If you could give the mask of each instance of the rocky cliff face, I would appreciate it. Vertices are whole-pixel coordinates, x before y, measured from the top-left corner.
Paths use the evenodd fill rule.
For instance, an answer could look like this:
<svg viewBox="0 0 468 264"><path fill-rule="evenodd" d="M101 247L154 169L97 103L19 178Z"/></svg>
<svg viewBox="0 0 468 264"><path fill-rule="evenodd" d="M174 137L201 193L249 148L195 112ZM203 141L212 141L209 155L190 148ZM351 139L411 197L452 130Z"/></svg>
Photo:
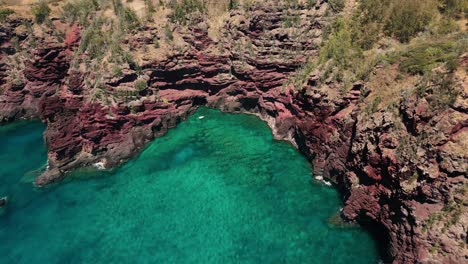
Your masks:
<svg viewBox="0 0 468 264"><path fill-rule="evenodd" d="M30 57L24 60L24 68L16 83L12 77L7 60L17 52L12 42L18 22L10 19L0 31L1 67L0 121L10 121L20 118L40 117L47 125L45 138L48 149L49 170L36 179L36 183L41 186L66 177L66 172L82 166L100 165L109 168L128 160L152 139L163 134L202 105L227 111L255 114L269 124L276 138L290 141L313 163L314 175L331 179L342 192L345 204L342 214L346 219L356 221L372 229L388 249L383 257L388 261L398 263L432 262L461 263L467 260L467 213L466 209L468 98L466 86L452 108L430 110L432 92L409 96L395 107L395 112L383 110L366 114L364 98L373 92L365 83L355 83L350 91L337 96L339 87L331 83L326 88L317 86L317 74L310 73L304 87L288 86L288 80L298 72L308 56L316 56L323 29L326 25L326 4L318 2L314 9L298 8L294 10L301 19L300 31L284 28L285 11L280 7L256 7L249 16L233 10L223 28L218 42L212 39L203 20L190 26L188 32L182 33L186 48L161 56L144 50L154 42L154 37L162 34L158 28L150 26L128 38L128 42L142 57L141 70L125 63L119 76L108 73L99 76L103 87L100 95L115 95L112 102L97 98L90 88L89 79L96 79L96 73L90 70L71 66L76 58L72 56L80 38L80 30L77 26L70 29L63 43L40 40ZM144 89L134 90L134 84L139 81L145 83ZM460 62L467 67L468 61L465 56ZM461 75L458 82L467 83Z"/></svg>

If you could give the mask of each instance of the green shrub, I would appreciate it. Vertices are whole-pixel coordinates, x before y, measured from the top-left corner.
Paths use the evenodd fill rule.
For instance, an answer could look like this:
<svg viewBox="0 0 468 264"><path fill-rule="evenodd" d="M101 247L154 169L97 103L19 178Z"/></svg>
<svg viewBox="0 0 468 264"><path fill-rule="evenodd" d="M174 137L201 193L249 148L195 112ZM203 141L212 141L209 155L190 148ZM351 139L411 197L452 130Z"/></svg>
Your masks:
<svg viewBox="0 0 468 264"><path fill-rule="evenodd" d="M376 113L378 111L378 107L381 102L382 101L380 96L376 96L372 102L370 106L370 112L372 113Z"/></svg>
<svg viewBox="0 0 468 264"><path fill-rule="evenodd" d="M121 77L123 74L122 69L121 67L117 65L113 65L112 68L112 73L114 76Z"/></svg>
<svg viewBox="0 0 468 264"><path fill-rule="evenodd" d="M148 10L146 11L153 13L151 12L155 12L155 7L152 0L144 0L145 8Z"/></svg>
<svg viewBox="0 0 468 264"><path fill-rule="evenodd" d="M152 1L153 0L144 0L146 15L147 20L149 20L151 19L153 14L156 10L154 5Z"/></svg>
<svg viewBox="0 0 468 264"><path fill-rule="evenodd" d="M118 17L121 12L123 8L123 4L122 4L121 0L112 0L112 4L114 12Z"/></svg>
<svg viewBox="0 0 468 264"><path fill-rule="evenodd" d="M290 14L288 11L285 16L283 18L283 24L285 28L295 27L299 25L300 23L300 18L299 14Z"/></svg>
<svg viewBox="0 0 468 264"><path fill-rule="evenodd" d="M445 35L456 32L460 29L459 25L457 24L455 20L450 17L444 17L435 23L431 25L431 33L437 35Z"/></svg>
<svg viewBox="0 0 468 264"><path fill-rule="evenodd" d="M5 21L8 16L15 13L13 10L6 8L0 8L0 22L1 22Z"/></svg>
<svg viewBox="0 0 468 264"><path fill-rule="evenodd" d="M416 35L417 33L422 32L437 14L437 6L435 0L414 0L410 1L406 0L392 0L393 4L389 14L388 19L385 24L385 30L386 34L395 38L402 42L408 42L410 38Z"/></svg>
<svg viewBox="0 0 468 264"><path fill-rule="evenodd" d="M424 78L422 82L418 85L416 91L419 97L425 97L427 100L432 110L436 111L440 111L445 109L454 104L460 92L457 88L452 74L428 73Z"/></svg>
<svg viewBox="0 0 468 264"><path fill-rule="evenodd" d="M440 7L441 11L449 16L454 17L460 17L463 15L467 16L466 15L468 11L468 2L465 0L440 0L439 9Z"/></svg>
<svg viewBox="0 0 468 264"><path fill-rule="evenodd" d="M402 54L403 59L400 65L400 69L405 72L412 74L422 74L426 73L430 71L434 68L439 65L453 60L457 58L458 54L457 49L457 44L452 41L444 41L446 42L430 43L421 43L415 46L410 48L409 50Z"/></svg>
<svg viewBox="0 0 468 264"><path fill-rule="evenodd" d="M330 7L334 12L340 12L344 9L345 5L345 1L343 0L328 0Z"/></svg>
<svg viewBox="0 0 468 264"><path fill-rule="evenodd" d="M123 7L121 11L121 13L119 13L119 19L121 26L121 28L125 29L129 29L131 30L137 28L140 24L139 18L138 17L134 10L129 7Z"/></svg>
<svg viewBox="0 0 468 264"><path fill-rule="evenodd" d="M350 68L353 72L355 74L356 80L363 80L367 81L369 77L376 65L384 61L385 57L374 53L375 54L367 54L367 56L358 57L356 62L352 64Z"/></svg>
<svg viewBox="0 0 468 264"><path fill-rule="evenodd" d="M134 87L137 91L141 91L145 90L148 86L147 81L143 80L144 79L140 79L136 81L135 82Z"/></svg>
<svg viewBox="0 0 468 264"><path fill-rule="evenodd" d="M296 70L295 74L290 78L289 79L286 84L289 85L293 85L296 90L298 90L303 87L303 86L309 77L312 72L312 71L316 69L316 64L312 62L308 62Z"/></svg>
<svg viewBox="0 0 468 264"><path fill-rule="evenodd" d="M82 36L79 48L78 49L78 53L82 53L87 52L90 57L95 58L100 58L108 51L111 42L110 38L109 33L103 32L102 28L105 23L109 22L105 19L101 18L96 18L93 22L85 31Z"/></svg>
<svg viewBox="0 0 468 264"><path fill-rule="evenodd" d="M295 9L298 7L299 3L299 1L297 0L285 0L285 5L286 3L285 7L287 7Z"/></svg>
<svg viewBox="0 0 468 264"><path fill-rule="evenodd" d="M354 23L352 26L353 33L353 40L361 46L365 50L369 49L381 38L384 25L387 15L386 14L390 8L390 1L370 0L361 0L357 11L353 19Z"/></svg>
<svg viewBox="0 0 468 264"><path fill-rule="evenodd" d="M356 50L353 45L349 23L343 19L339 17L332 27L330 34L320 49L319 54L319 59L322 64L330 60L331 60L339 66L344 67L348 66L351 60L356 54Z"/></svg>
<svg viewBox="0 0 468 264"><path fill-rule="evenodd" d="M454 58L450 58L446 63L446 69L451 73L455 72L456 70L459 66L459 61L457 57L452 57Z"/></svg>
<svg viewBox="0 0 468 264"><path fill-rule="evenodd" d="M171 28L169 25L170 24L166 24L164 28L165 36L167 41L172 42L174 38L172 29Z"/></svg>
<svg viewBox="0 0 468 264"><path fill-rule="evenodd" d="M239 0L229 0L228 9L231 10L237 9L239 4L238 1Z"/></svg>
<svg viewBox="0 0 468 264"><path fill-rule="evenodd" d="M176 23L184 25L186 24L188 19L190 19L191 14L197 11L204 13L206 12L206 7L203 1L197 0L176 0L171 2L171 7L173 11L173 12L171 16L171 22Z"/></svg>
<svg viewBox="0 0 468 264"><path fill-rule="evenodd" d="M98 11L101 7L99 0L75 0L73 1L69 1L61 8L63 9L62 13L62 17L67 21L71 23L78 21L84 25L88 25L88 20L93 13L93 11Z"/></svg>
<svg viewBox="0 0 468 264"><path fill-rule="evenodd" d="M51 10L46 1L44 0L40 0L37 4L32 7L32 14L33 14L35 18L35 22L38 24L40 24L44 23L47 18L49 17Z"/></svg>
<svg viewBox="0 0 468 264"><path fill-rule="evenodd" d="M407 42L419 33L425 31L428 25L438 17L438 1L444 0L388 0L384 1L378 0L360 0L359 7L354 17L355 24L353 30L353 40L366 50L372 48L375 43L384 35L396 38L402 42Z"/></svg>
<svg viewBox="0 0 468 264"><path fill-rule="evenodd" d="M367 24L373 22L382 22L385 20L389 9L391 4L395 0L388 0L384 1L378 0L360 0L359 3L359 15L362 23Z"/></svg>

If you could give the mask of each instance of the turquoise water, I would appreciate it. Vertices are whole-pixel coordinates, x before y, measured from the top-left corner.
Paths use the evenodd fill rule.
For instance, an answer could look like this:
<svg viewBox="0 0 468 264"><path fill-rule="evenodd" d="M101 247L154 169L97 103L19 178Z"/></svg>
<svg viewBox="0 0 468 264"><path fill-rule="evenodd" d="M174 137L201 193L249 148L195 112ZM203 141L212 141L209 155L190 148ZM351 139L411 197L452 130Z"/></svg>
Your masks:
<svg viewBox="0 0 468 264"><path fill-rule="evenodd" d="M341 203L335 190L312 180L310 164L287 143L273 140L269 128L254 116L227 114L208 109L200 109L197 113L164 136L151 143L137 158L110 172L83 170L74 173L73 179L45 189L35 189L31 182L46 161L46 153L41 136L44 126L36 122L21 123L0 127L0 196L10 196L9 206L0 213L0 263L347 263L376 263L378 258L375 244L366 232L357 227L333 225L329 219L339 212Z"/></svg>

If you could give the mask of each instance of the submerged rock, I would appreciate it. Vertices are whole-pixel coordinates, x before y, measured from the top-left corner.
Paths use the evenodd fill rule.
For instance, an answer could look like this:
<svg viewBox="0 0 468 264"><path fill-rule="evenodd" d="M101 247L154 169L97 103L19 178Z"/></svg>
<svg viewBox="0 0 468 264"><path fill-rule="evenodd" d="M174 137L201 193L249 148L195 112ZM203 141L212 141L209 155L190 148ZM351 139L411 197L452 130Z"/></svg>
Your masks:
<svg viewBox="0 0 468 264"><path fill-rule="evenodd" d="M7 197L0 197L0 208L4 207L5 205L6 207L7 201Z"/></svg>

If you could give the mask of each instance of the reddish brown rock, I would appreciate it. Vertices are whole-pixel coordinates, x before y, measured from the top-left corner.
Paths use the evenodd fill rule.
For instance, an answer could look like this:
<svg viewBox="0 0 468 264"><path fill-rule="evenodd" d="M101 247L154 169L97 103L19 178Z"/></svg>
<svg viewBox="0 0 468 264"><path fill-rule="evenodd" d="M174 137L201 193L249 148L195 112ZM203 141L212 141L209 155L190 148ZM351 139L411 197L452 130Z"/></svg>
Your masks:
<svg viewBox="0 0 468 264"><path fill-rule="evenodd" d="M457 149L464 144L468 125L464 101L456 103L454 107L437 112L431 110L427 96L406 98L399 106L401 116L382 111L371 114L364 113L361 99L369 94L364 83L356 83L348 93L337 96L333 86L320 90L316 87L318 75L311 74L304 87L296 88L286 85L287 81L304 62L306 57L316 55L322 27L326 25L320 14L313 16L303 9L294 10L304 17L301 27L304 38L297 39L281 26L285 13L278 7L260 7L246 20L239 11L232 11L230 19L242 18L240 23L227 22L223 31L222 52L212 53L218 48L203 26L191 25L191 33L182 37L190 48L161 58L147 57L140 73L129 65L123 65L122 77L103 75L105 91L131 90L135 81L140 78L150 84L133 99L117 99L110 103L91 99L85 80L96 74L69 68L71 52L79 39L79 30L74 26L62 44L44 42L34 52L34 57L24 72L24 85L8 84L6 91L0 95L0 121L8 121L23 117L39 117L48 125L44 136L47 144L50 169L35 181L40 186L59 180L69 171L81 166L91 166L98 162L109 168L131 158L152 139L161 135L194 112L201 105L217 108L224 111L254 114L265 120L272 129L275 138L290 141L313 163L314 176L322 176L335 182L344 196L343 215L347 220L359 222L373 230L386 244L385 261L397 263L429 263L434 260L444 263L460 263L468 257L466 249L454 247L453 241L466 241L466 221L461 221L442 231L442 224L429 226L427 220L449 205L451 201L463 199L455 194L466 182L466 153ZM158 36L157 28L148 27L145 32L133 35L128 41L138 51L153 40L146 35ZM232 39L242 39L252 44L251 49L240 50ZM449 256L430 251L437 245ZM317 1L317 11L324 1ZM298 54L289 51L301 49ZM274 32L269 37L266 32Z"/></svg>

